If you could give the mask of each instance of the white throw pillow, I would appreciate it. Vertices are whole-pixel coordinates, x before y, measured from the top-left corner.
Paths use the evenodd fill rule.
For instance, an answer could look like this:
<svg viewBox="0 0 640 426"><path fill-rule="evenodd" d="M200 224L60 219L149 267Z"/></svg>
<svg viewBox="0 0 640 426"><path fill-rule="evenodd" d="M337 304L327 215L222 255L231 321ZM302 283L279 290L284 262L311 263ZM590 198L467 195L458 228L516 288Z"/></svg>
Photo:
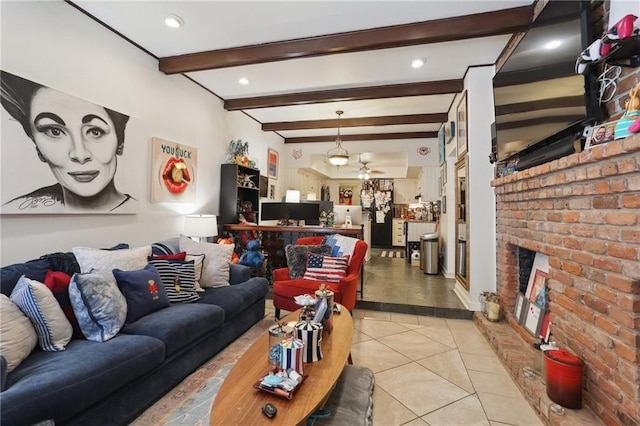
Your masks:
<svg viewBox="0 0 640 426"><path fill-rule="evenodd" d="M115 285L116 281L112 271L114 269L118 269L126 271L139 270L144 268L147 264L147 257L151 255L151 245L129 249L115 250L105 250L93 248L81 247L74 247L72 250L79 264L82 273L97 273L107 276Z"/></svg>
<svg viewBox="0 0 640 426"><path fill-rule="evenodd" d="M71 339L73 331L72 327L50 289L40 282L27 278L23 275L18 281L12 293L10 298L31 321L36 331L40 346L43 350L52 352L64 350L65 347Z"/></svg>
<svg viewBox="0 0 640 426"><path fill-rule="evenodd" d="M204 288L209 287L219 287L229 285L230 264L234 246L226 244L203 243L194 241L188 237L181 235L179 241L180 247L180 251L184 251L190 254L203 254L205 255L200 283L200 286Z"/></svg>
<svg viewBox="0 0 640 426"><path fill-rule="evenodd" d="M38 338L35 330L29 318L4 294L0 294L0 353L6 358L8 366L7 371L9 373L13 371L32 351L36 346L38 342Z"/></svg>
<svg viewBox="0 0 640 426"><path fill-rule="evenodd" d="M205 254L187 254L185 258L186 261L194 260L195 283L194 281L195 287L195 292L202 292L205 290L201 287L200 282L202 275L203 263L205 258Z"/></svg>

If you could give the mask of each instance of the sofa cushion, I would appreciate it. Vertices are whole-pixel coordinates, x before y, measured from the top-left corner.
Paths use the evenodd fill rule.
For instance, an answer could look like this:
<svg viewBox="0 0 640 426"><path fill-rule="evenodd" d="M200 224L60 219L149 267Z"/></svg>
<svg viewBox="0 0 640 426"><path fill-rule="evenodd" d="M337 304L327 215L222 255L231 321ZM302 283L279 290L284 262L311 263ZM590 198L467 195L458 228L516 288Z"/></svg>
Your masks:
<svg viewBox="0 0 640 426"><path fill-rule="evenodd" d="M194 261L194 270L195 276L194 281L195 291L200 292L204 291L200 283L202 277L202 273L205 256L204 254L187 254L185 258L186 261ZM231 270L230 271L230 281L231 279ZM229 267L231 268L231 263Z"/></svg>
<svg viewBox="0 0 640 426"><path fill-rule="evenodd" d="M232 320L236 315L240 314L249 306L264 298L267 293L269 288L268 281L264 278L258 277L254 277L245 282L231 286L205 289L205 292L200 294L200 298L199 303L216 305L224 309L225 315L225 322Z"/></svg>
<svg viewBox="0 0 640 426"><path fill-rule="evenodd" d="M175 254L157 255L152 255L149 259L149 261L152 257L154 259L167 260L177 260L184 261L186 257L187 252L180 252Z"/></svg>
<svg viewBox="0 0 640 426"><path fill-rule="evenodd" d="M332 247L328 245L296 245L290 244L285 247L285 253L287 262L287 266L289 270L289 278L292 279L302 278L306 269L307 253L309 252L324 255L331 255Z"/></svg>
<svg viewBox="0 0 640 426"><path fill-rule="evenodd" d="M115 279L111 271L116 268L125 271L138 270L144 268L147 263L147 257L151 255L151 246L144 246L131 249L111 250L106 250L83 247L74 247L72 250L79 264L82 273L98 272L113 280L112 281L115 285Z"/></svg>
<svg viewBox="0 0 640 426"><path fill-rule="evenodd" d="M128 271L124 271L117 269L113 269L113 274L117 281L118 287L125 297L127 304L127 313L125 323L131 323L148 314L167 307L170 305L169 299L163 285L161 276L153 265L147 265L142 270Z"/></svg>
<svg viewBox="0 0 640 426"><path fill-rule="evenodd" d="M75 256L72 252L57 252L46 254L40 257L41 260L45 260L49 262L51 270L56 271L63 272L71 276L75 273L80 272L80 268Z"/></svg>
<svg viewBox="0 0 640 426"><path fill-rule="evenodd" d="M229 265L234 247L233 245L207 243L194 241L182 234L179 241L180 245L180 251L185 251L189 254L205 254L203 265L203 269L200 284L202 288L225 286L229 285Z"/></svg>
<svg viewBox="0 0 640 426"><path fill-rule="evenodd" d="M145 336L120 335L103 344L86 340L72 340L64 352L48 353L35 350L7 379L6 390L0 394L0 402L2 406L2 424L31 424L46 418L58 420L62 423L103 400L160 365L164 359L164 345L159 340Z"/></svg>
<svg viewBox="0 0 640 426"><path fill-rule="evenodd" d="M7 362L7 373L11 372L31 353L38 343L38 338L35 330L29 318L4 294L0 294L0 352Z"/></svg>
<svg viewBox="0 0 640 426"><path fill-rule="evenodd" d="M174 254L180 252L179 243L179 237L173 237L168 239L157 242L151 244L152 250L152 255L165 255Z"/></svg>
<svg viewBox="0 0 640 426"><path fill-rule="evenodd" d="M157 259L151 256L148 263L154 266L157 270L162 280L163 285L169 300L172 303L188 303L193 302L199 299L198 293L196 293L195 284L195 269L193 261L183 261Z"/></svg>
<svg viewBox="0 0 640 426"><path fill-rule="evenodd" d="M43 282L51 291L64 312L65 316L72 326L73 332L73 338L85 338L81 330L76 317L69 297L68 288L70 284L71 276L64 272L59 271L49 270L47 273Z"/></svg>
<svg viewBox="0 0 640 426"><path fill-rule="evenodd" d="M203 335L221 327L226 319L223 309L217 306L197 304L174 304L169 307L143 317L133 323L125 325L122 329L122 333L139 335L152 336L164 342L167 357L180 350Z"/></svg>
<svg viewBox="0 0 640 426"><path fill-rule="evenodd" d="M43 283L22 276L19 280L14 289L11 295L11 301L15 303L25 314L31 321L36 331L40 347L45 351L62 351L71 339L73 331L72 327L52 293Z"/></svg>
<svg viewBox="0 0 640 426"><path fill-rule="evenodd" d="M127 301L116 285L114 277L112 281L103 274L97 273L87 273L85 274L74 274L69 287L69 294L73 309L81 329L87 339L98 342L104 342L112 338L119 332L125 321L127 313Z"/></svg>
<svg viewBox="0 0 640 426"><path fill-rule="evenodd" d="M36 281L43 282L47 272L51 268L51 264L46 259L41 259L37 260L33 260L23 263L19 263L6 266L0 269L0 285L2 294L10 296L14 288L21 276L25 276Z"/></svg>

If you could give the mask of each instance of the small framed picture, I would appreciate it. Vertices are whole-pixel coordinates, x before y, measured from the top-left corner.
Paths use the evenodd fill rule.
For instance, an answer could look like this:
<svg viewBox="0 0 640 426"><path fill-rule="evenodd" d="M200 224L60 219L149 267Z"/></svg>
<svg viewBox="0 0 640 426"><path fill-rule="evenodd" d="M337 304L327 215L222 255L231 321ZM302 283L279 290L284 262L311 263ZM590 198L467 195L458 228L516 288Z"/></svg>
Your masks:
<svg viewBox="0 0 640 426"><path fill-rule="evenodd" d="M590 130L585 147L586 150L594 146L604 144L614 140L615 138L615 122L611 123L605 123L598 126L595 126Z"/></svg>
<svg viewBox="0 0 640 426"><path fill-rule="evenodd" d="M533 336L538 337L541 331L544 314L541 307L533 302L529 302L528 305L523 325Z"/></svg>
<svg viewBox="0 0 640 426"><path fill-rule="evenodd" d="M276 180L278 179L279 156L278 152L274 150L269 148L267 158L267 168L268 178Z"/></svg>
<svg viewBox="0 0 640 426"><path fill-rule="evenodd" d="M515 306L514 312L514 316L520 325L523 323L528 306L528 301L523 293L518 293Z"/></svg>
<svg viewBox="0 0 640 426"><path fill-rule="evenodd" d="M544 299L546 294L546 288L547 281L549 274L537 268L534 272L534 277L531 283L530 289L528 289L528 299L532 302L542 305L543 300L538 299Z"/></svg>

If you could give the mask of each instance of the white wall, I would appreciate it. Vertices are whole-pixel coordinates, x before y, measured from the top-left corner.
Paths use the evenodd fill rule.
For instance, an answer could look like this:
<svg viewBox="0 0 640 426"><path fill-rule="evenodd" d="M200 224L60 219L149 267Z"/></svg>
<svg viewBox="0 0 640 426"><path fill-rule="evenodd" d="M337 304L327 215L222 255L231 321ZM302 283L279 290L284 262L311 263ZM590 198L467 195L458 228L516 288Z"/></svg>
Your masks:
<svg viewBox="0 0 640 426"><path fill-rule="evenodd" d="M52 2L2 2L1 29L1 69L131 116L127 129L125 153L119 167L135 170L132 181L127 183L127 192L139 199L140 211L135 215L3 215L0 219L0 264L5 265L37 257L47 252L68 250L77 245L103 247L126 241L134 247L179 234L182 230L184 214L193 212L218 213L220 164L224 161L229 140L239 138L250 142L249 155L257 161L259 168L265 169L268 146L284 153L283 139L272 133L263 133L258 124L240 112L226 113L220 100L182 76L168 76L158 71L156 60L62 1ZM150 203L151 139L155 136L198 148L197 202L193 204ZM15 160L2 139L0 163ZM27 171L19 179L29 179Z"/></svg>
<svg viewBox="0 0 640 426"><path fill-rule="evenodd" d="M465 87L467 91L468 113L468 190L469 198L468 215L469 239L467 243L469 251L468 259L469 265L469 291L463 294L458 285L457 292L470 310L481 310L478 296L485 291L496 291L496 251L495 195L490 183L494 175L494 167L488 162L491 146L491 124L494 120L494 111L492 85L494 66L469 68L465 80Z"/></svg>

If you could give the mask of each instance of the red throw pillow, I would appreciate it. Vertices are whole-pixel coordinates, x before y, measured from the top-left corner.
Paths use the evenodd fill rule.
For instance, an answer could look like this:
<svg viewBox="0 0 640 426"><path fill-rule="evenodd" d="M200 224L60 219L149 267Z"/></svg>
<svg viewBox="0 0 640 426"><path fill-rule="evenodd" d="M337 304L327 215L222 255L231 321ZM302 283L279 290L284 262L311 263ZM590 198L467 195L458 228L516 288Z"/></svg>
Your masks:
<svg viewBox="0 0 640 426"><path fill-rule="evenodd" d="M162 255L156 255L152 256L149 260L153 259L166 260L177 260L184 261L186 258L186 252L181 252L176 254Z"/></svg>
<svg viewBox="0 0 640 426"><path fill-rule="evenodd" d="M66 317L72 325L73 331L73 338L80 339L85 339L75 315L70 300L68 290L71 278L72 277L64 272L48 270L44 279L44 283L52 292L62 309Z"/></svg>

